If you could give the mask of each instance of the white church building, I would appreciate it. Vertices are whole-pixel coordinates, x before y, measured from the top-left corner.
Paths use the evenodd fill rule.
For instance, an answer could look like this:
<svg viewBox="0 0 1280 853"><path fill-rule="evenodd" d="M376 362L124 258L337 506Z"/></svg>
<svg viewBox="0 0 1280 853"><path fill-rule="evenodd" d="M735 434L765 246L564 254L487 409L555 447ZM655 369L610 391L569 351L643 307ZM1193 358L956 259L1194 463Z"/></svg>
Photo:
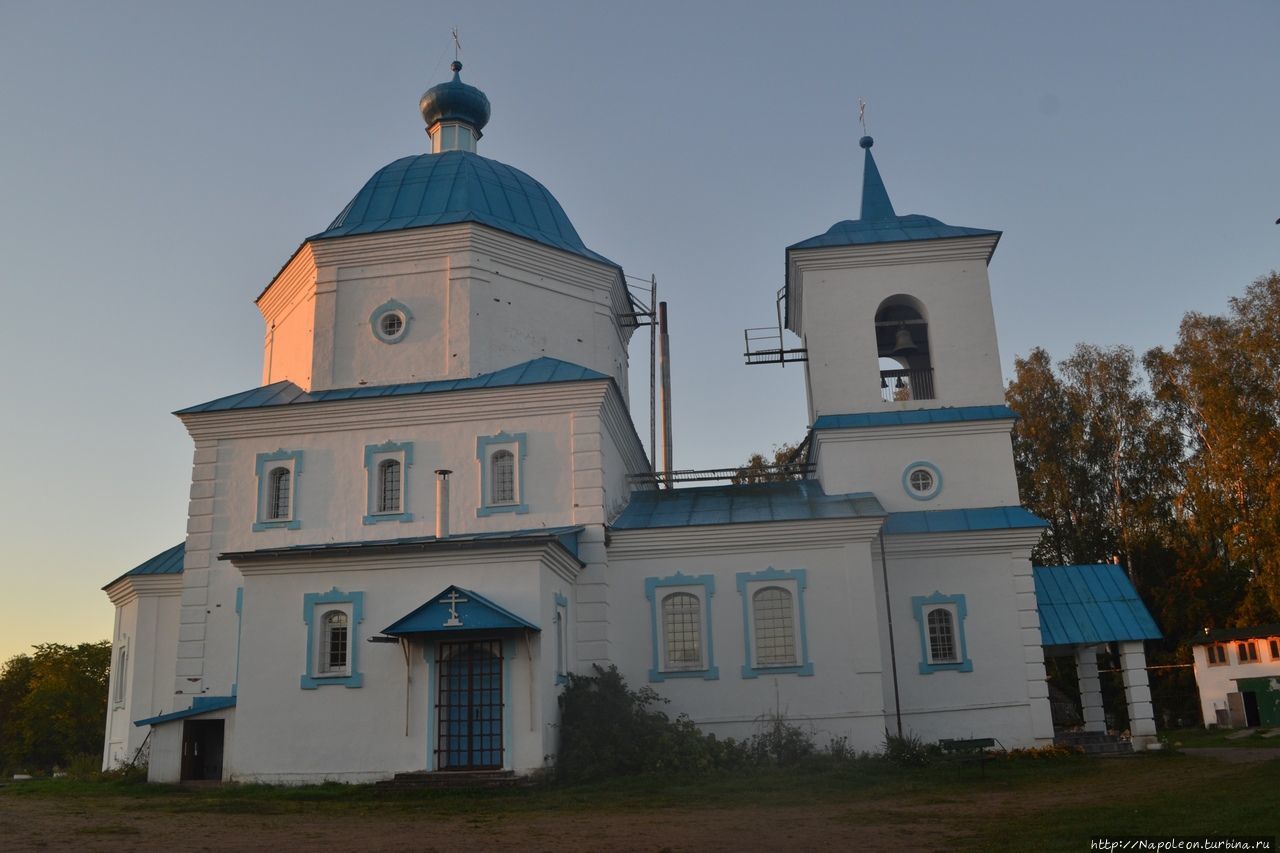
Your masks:
<svg viewBox="0 0 1280 853"><path fill-rule="evenodd" d="M1155 626L1106 625L1106 613L1133 590L1091 591L1076 567L1033 570L1029 555L1045 524L1019 505L987 269L1001 233L895 213L865 137L861 216L786 248L785 324L801 346L748 353L748 361L803 360L810 429L800 480L674 488L656 473L634 426L628 388L628 347L638 316L620 267L587 248L552 193L526 173L475 153L491 108L486 95L458 78L455 74L421 98L431 149L381 167L326 230L307 238L256 300L265 322L262 386L176 412L195 442L186 539L104 587L116 610L104 767L148 754L151 780L374 781L402 772L543 769L557 751L558 698L569 675L615 664L632 686L649 685L708 732L743 737L778 708L821 740L843 736L856 750L877 750L888 729L928 739L994 737L1009 749L1053 742L1045 654L1075 654L1082 663L1106 643L1121 642L1134 741L1155 734L1140 646ZM1101 725L1101 696L1082 689L1088 725ZM1041 624L1047 596L1053 596L1053 626Z"/></svg>

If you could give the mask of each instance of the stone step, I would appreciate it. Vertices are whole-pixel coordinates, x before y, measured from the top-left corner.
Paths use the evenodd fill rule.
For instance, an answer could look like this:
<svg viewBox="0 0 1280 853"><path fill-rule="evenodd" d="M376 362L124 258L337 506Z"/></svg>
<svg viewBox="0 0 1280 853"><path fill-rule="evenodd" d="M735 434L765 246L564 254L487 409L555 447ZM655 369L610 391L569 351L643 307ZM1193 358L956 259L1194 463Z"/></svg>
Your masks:
<svg viewBox="0 0 1280 853"><path fill-rule="evenodd" d="M466 788L490 788L513 787L528 784L527 780L511 771L491 770L479 771L421 771L398 773L391 779L378 781L376 787L384 789L443 789Z"/></svg>
<svg viewBox="0 0 1280 853"><path fill-rule="evenodd" d="M1130 741L1121 739L1117 736L1098 732L1065 732L1055 735L1055 745L1082 749L1086 755L1110 756L1133 754L1133 749Z"/></svg>

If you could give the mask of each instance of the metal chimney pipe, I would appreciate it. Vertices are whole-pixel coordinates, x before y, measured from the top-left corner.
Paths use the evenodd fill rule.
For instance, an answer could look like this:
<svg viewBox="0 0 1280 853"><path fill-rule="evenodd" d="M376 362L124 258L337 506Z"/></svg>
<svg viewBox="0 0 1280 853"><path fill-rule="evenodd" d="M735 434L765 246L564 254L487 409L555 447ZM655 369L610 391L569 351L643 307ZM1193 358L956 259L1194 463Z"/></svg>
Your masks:
<svg viewBox="0 0 1280 853"><path fill-rule="evenodd" d="M662 400L662 439L663 471L667 476L663 479L668 489L672 488L672 481L670 475L673 469L671 387L669 342L667 316L667 302L659 302L658 314L660 345L659 353L660 357Z"/></svg>
<svg viewBox="0 0 1280 853"><path fill-rule="evenodd" d="M449 534L449 487L448 476L453 472L448 469L438 469L434 472L439 476L436 482L436 528L435 535L437 539L445 539Z"/></svg>

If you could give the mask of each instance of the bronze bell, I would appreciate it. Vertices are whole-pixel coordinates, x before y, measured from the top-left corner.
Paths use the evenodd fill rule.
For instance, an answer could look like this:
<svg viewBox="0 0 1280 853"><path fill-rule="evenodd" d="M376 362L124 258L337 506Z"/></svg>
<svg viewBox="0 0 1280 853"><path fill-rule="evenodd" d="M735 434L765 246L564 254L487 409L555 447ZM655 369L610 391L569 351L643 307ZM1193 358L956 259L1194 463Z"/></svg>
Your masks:
<svg viewBox="0 0 1280 853"><path fill-rule="evenodd" d="M892 353L895 355L915 352L918 348L905 324L901 324L896 333L895 344Z"/></svg>

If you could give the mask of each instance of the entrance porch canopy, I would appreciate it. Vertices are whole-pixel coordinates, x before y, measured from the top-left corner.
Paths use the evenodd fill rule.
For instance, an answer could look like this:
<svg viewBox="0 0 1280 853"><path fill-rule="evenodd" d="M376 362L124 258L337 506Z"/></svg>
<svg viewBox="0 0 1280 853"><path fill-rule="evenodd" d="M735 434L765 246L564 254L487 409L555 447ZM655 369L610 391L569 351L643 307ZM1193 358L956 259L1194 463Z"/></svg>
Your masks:
<svg viewBox="0 0 1280 853"><path fill-rule="evenodd" d="M1088 645L1162 638L1162 634L1121 566L1112 564L1089 564L1066 566L1033 567L1034 581L1043 647Z"/></svg>
<svg viewBox="0 0 1280 853"><path fill-rule="evenodd" d="M438 638L454 635L466 636L480 634L497 635L521 632L541 632L537 626L475 592L455 585L451 585L384 630L382 634L387 637L406 638L413 636L432 636Z"/></svg>

